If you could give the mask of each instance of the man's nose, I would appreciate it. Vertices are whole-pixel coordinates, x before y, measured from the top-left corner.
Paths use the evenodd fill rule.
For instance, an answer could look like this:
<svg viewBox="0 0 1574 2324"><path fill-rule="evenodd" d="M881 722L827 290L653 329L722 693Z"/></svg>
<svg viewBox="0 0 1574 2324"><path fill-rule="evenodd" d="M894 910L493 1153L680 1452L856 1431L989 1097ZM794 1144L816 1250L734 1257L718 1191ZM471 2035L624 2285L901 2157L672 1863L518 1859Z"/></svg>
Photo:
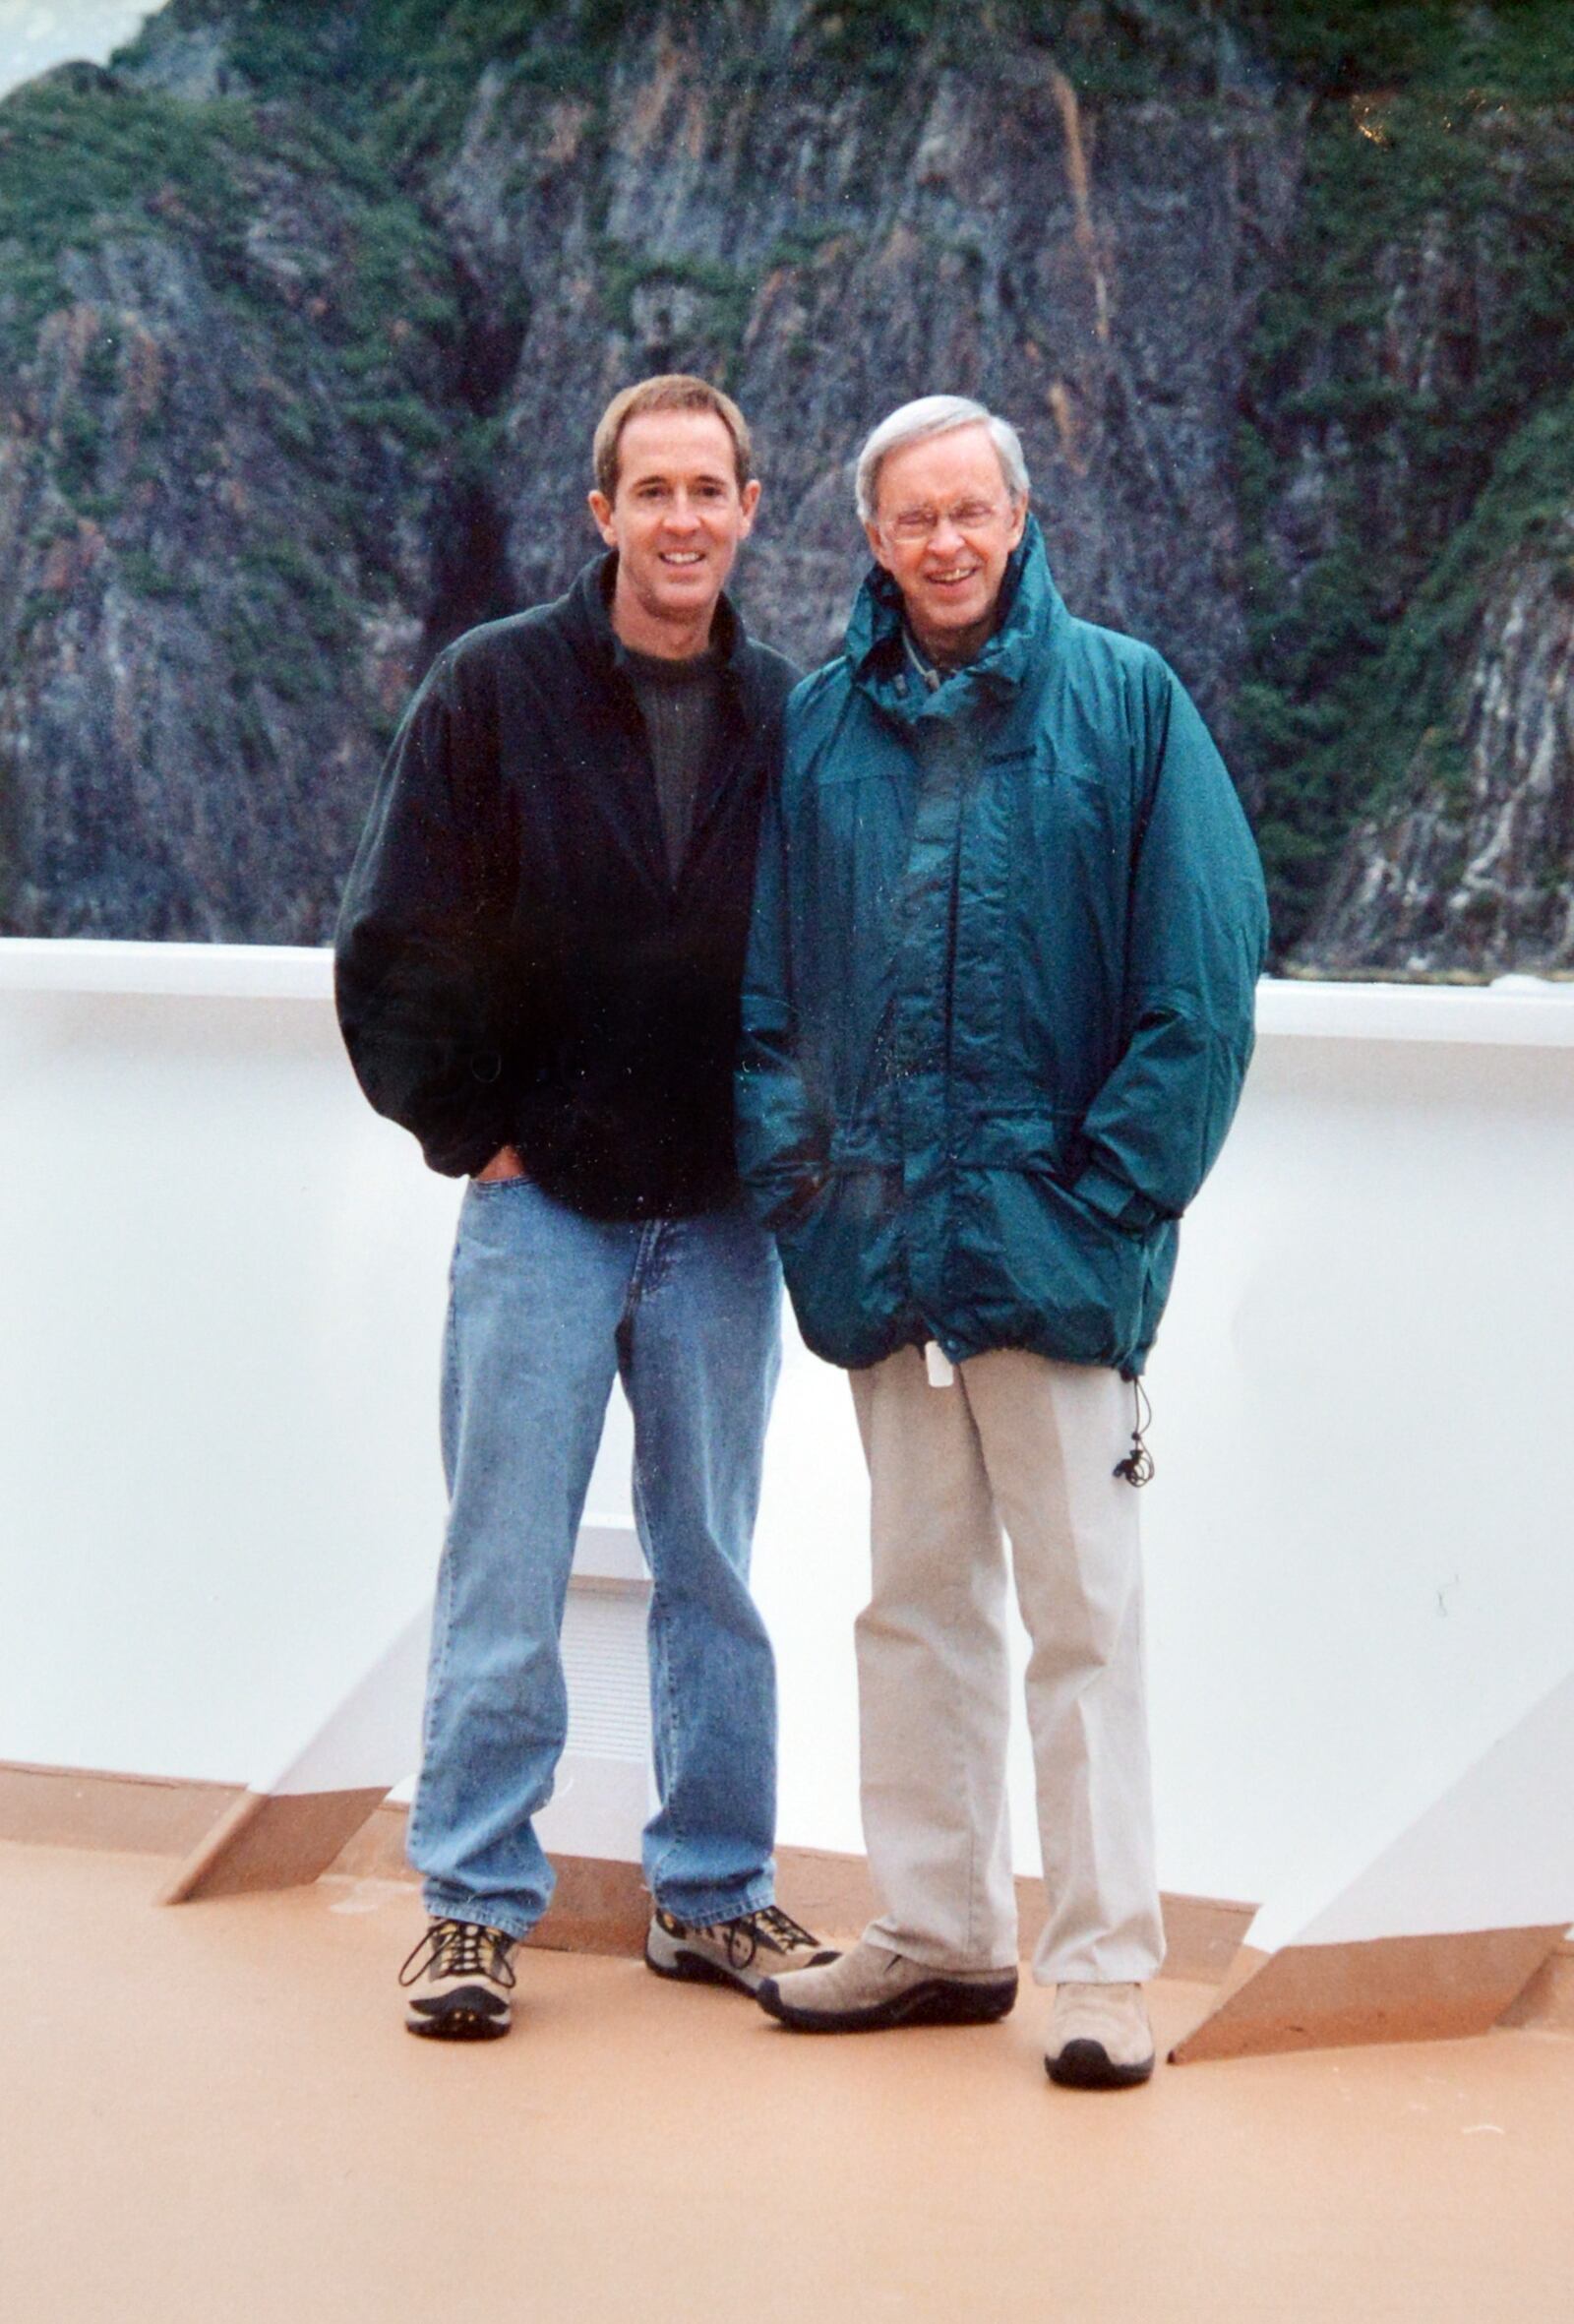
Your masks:
<svg viewBox="0 0 1574 2324"><path fill-rule="evenodd" d="M959 526L948 513L940 513L927 545L932 554L948 555L962 545L963 539Z"/></svg>
<svg viewBox="0 0 1574 2324"><path fill-rule="evenodd" d="M667 519L669 528L687 531L695 529L699 523L698 512L686 495L680 491L669 505Z"/></svg>

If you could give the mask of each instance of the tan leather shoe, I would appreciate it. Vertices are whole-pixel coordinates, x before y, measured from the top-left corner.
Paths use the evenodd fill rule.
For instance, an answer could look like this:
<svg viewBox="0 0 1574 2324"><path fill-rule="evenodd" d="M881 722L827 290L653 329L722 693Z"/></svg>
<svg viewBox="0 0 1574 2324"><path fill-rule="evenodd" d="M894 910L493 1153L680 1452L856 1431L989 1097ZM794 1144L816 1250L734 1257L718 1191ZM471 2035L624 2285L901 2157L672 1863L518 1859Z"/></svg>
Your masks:
<svg viewBox="0 0 1574 2324"><path fill-rule="evenodd" d="M1058 1987L1045 2064L1051 2079L1060 2086L1087 2089L1127 2088L1147 2081L1154 2067L1154 2046L1140 1984L1066 1982Z"/></svg>
<svg viewBox="0 0 1574 2324"><path fill-rule="evenodd" d="M994 2022L1011 2009L1017 1990L1016 1969L954 1970L922 1964L864 1939L826 1966L802 1969L783 1981L765 1979L757 1996L768 2013L790 2029L809 2032L856 2032L912 2024Z"/></svg>

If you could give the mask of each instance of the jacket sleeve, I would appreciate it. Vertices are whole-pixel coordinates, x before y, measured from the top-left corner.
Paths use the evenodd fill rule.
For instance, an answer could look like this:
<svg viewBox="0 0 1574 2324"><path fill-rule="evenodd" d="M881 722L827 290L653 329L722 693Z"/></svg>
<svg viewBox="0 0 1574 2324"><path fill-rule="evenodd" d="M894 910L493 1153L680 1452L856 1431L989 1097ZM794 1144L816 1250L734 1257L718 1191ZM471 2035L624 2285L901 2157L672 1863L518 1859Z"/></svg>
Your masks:
<svg viewBox="0 0 1574 2324"><path fill-rule="evenodd" d="M1186 1209L1220 1151L1237 1106L1253 1043L1254 990L1266 956L1268 909L1255 845L1230 777L1198 712L1175 675L1156 663L1161 693L1152 706L1157 747L1131 869L1123 1053L1089 1107L1082 1129L1089 1157L1073 1188L1079 1197L1122 1227L1136 1234Z"/></svg>
<svg viewBox="0 0 1574 2324"><path fill-rule="evenodd" d="M737 1140L740 1170L751 1203L763 1224L773 1229L786 1225L818 1189L824 1176L823 1128L809 1097L797 1052L791 930L791 855L780 783L772 783L763 811L741 1009L741 1054L736 1085Z"/></svg>
<svg viewBox="0 0 1574 2324"><path fill-rule="evenodd" d="M394 742L346 887L335 939L335 994L341 1032L359 1082L375 1109L413 1131L432 1169L451 1177L478 1171L511 1136L500 1085L502 1055L491 1017L497 943L495 762L460 711L451 656L444 655L416 694Z"/></svg>

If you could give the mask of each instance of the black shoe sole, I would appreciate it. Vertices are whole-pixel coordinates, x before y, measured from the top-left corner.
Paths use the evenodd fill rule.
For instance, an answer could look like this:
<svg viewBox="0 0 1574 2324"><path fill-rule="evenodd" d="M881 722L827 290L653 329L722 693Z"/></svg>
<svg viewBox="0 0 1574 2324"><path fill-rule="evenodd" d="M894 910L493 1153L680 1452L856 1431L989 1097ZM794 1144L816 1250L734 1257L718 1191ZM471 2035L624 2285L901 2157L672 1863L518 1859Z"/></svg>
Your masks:
<svg viewBox="0 0 1574 2324"><path fill-rule="evenodd" d="M463 2012L454 2012L442 2019L418 2023L406 2020L406 2030L418 2038L465 2043L488 2042L504 2038L511 2030L509 2024Z"/></svg>
<svg viewBox="0 0 1574 2324"><path fill-rule="evenodd" d="M1017 1996L1017 1980L1015 1976L993 1986L962 1985L939 1977L909 1988L888 2001L861 2009L830 2013L798 2009L784 1997L777 1982L767 1979L755 1996L767 2013L792 2031L841 2033L883 2030L908 2025L939 2024L970 2025L996 2023L1011 2011Z"/></svg>
<svg viewBox="0 0 1574 2324"><path fill-rule="evenodd" d="M1046 2057L1046 2070L1051 2080L1059 2087L1093 2090L1119 2089L1139 2086L1152 2078L1154 2057L1135 2065L1119 2065L1111 2062L1102 2045L1087 2038L1070 2041L1056 2057Z"/></svg>
<svg viewBox="0 0 1574 2324"><path fill-rule="evenodd" d="M663 1963L654 1958L647 1946L644 1955L644 1964L654 1975L671 1980L716 1985L756 1997L757 1989L737 1974L729 1972L715 1963L696 1954L680 1951L672 1964Z"/></svg>
<svg viewBox="0 0 1574 2324"><path fill-rule="evenodd" d="M418 2038L461 2042L480 2042L501 2039L511 2031L512 2016L509 2011L476 2007L455 1996L429 2014L406 2014L405 2029Z"/></svg>

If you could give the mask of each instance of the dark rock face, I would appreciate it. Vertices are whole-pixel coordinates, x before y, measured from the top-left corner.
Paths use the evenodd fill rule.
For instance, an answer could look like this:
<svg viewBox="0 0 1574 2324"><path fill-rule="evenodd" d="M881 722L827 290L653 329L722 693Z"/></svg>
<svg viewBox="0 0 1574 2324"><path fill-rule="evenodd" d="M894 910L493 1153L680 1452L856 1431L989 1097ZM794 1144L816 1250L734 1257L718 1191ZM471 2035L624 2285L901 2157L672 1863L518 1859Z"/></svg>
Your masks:
<svg viewBox="0 0 1574 2324"><path fill-rule="evenodd" d="M1527 587L1531 571L1559 564L1558 527L1574 497L1574 312L1566 295L1574 229L1574 117L1565 101L1526 103L1470 90L1359 95L1317 118L1287 261L1265 305L1246 395L1242 502L1246 533L1248 677L1237 700L1238 731L1273 895L1281 958L1307 972L1470 974L1549 957L1521 901L1487 933L1479 911L1454 908L1459 818L1470 795L1512 792L1525 770L1521 728L1481 711L1486 670L1496 665L1507 620L1530 625L1508 656L1555 665L1561 648L1552 596ZM1403 879L1377 844L1404 805ZM1566 790L1574 781L1566 752L1540 778ZM1549 893L1566 860L1538 876Z"/></svg>
<svg viewBox="0 0 1574 2324"><path fill-rule="evenodd" d="M1019 426L1058 580L1073 611L1149 638L1173 660L1222 739L1260 831L1295 966L1425 973L1564 960L1570 731L1544 688L1567 669L1566 546L1525 536L1493 462L1564 361L1549 232L1574 126L1490 108L1463 140L1405 147L1389 102L1311 91L1262 46L1262 11L1011 1L891 48L879 27L927 13L807 0L521 0L519 7L173 0L110 73L71 67L0 104L0 931L322 942L394 722L433 651L471 623L557 593L599 545L584 506L594 420L617 388L651 370L698 369L737 394L754 425L766 497L735 584L751 626L809 665L832 653L867 554L852 509L852 460L867 429L911 395L974 394ZM1468 147L1476 176L1446 199L1422 181ZM867 29L857 55L828 39L829 23ZM1425 595L1453 560L1453 598Z"/></svg>
<svg viewBox="0 0 1574 2324"><path fill-rule="evenodd" d="M738 585L747 614L762 634L811 664L834 652L866 551L852 509L851 464L869 427L907 397L940 391L980 397L1019 426L1061 589L1080 613L1151 636L1222 722L1242 655L1229 447L1252 311L1294 189L1296 133L1269 101L1246 97L1221 111L1153 102L1087 119L1067 80L1031 52L987 52L969 73L945 70L873 92L835 92L798 74L791 38L726 72L704 57L695 22L678 14L626 50L597 140L583 99L542 104L484 83L459 154L438 189L445 226L495 301L523 292L529 307L497 484L509 513L509 570L523 601L555 592L590 541L583 513L590 436L603 402L628 379L664 368L717 369L737 343L730 383L755 427L767 497Z"/></svg>
<svg viewBox="0 0 1574 2324"><path fill-rule="evenodd" d="M1441 783L1422 764L1409 800L1397 812L1364 821L1352 835L1302 955L1305 962L1333 974L1387 972L1423 977L1461 972L1488 978L1508 971L1574 975L1574 515L1571 508L1549 554L1527 556L1506 573L1483 611L1462 699L1463 768Z"/></svg>
<svg viewBox="0 0 1574 2324"><path fill-rule="evenodd" d="M398 476L389 497L401 509L392 570L375 572L320 520L269 432L274 379L264 350L247 343L177 246L108 244L69 268L75 303L51 316L39 340L0 516L0 556L11 579L22 665L0 707L0 762L9 779L10 922L17 932L308 942L320 935L333 868L353 845L363 805L369 725L399 703L412 674L429 568L420 478ZM119 504L100 520L58 504L49 473L72 417L93 406L101 419L92 473L96 496ZM114 371L100 388L84 379L96 356Z"/></svg>
<svg viewBox="0 0 1574 2324"><path fill-rule="evenodd" d="M321 941L357 835L376 760L416 675L434 576L433 520L442 476L432 449L413 449L389 425L358 422L342 303L367 221L325 175L274 155L226 153L234 214L220 238L175 188L153 187L144 215L60 256L55 297L0 397L0 904L9 933L289 942ZM403 371L437 392L444 368L430 329L392 312L380 318ZM444 295L400 262L412 309Z"/></svg>

